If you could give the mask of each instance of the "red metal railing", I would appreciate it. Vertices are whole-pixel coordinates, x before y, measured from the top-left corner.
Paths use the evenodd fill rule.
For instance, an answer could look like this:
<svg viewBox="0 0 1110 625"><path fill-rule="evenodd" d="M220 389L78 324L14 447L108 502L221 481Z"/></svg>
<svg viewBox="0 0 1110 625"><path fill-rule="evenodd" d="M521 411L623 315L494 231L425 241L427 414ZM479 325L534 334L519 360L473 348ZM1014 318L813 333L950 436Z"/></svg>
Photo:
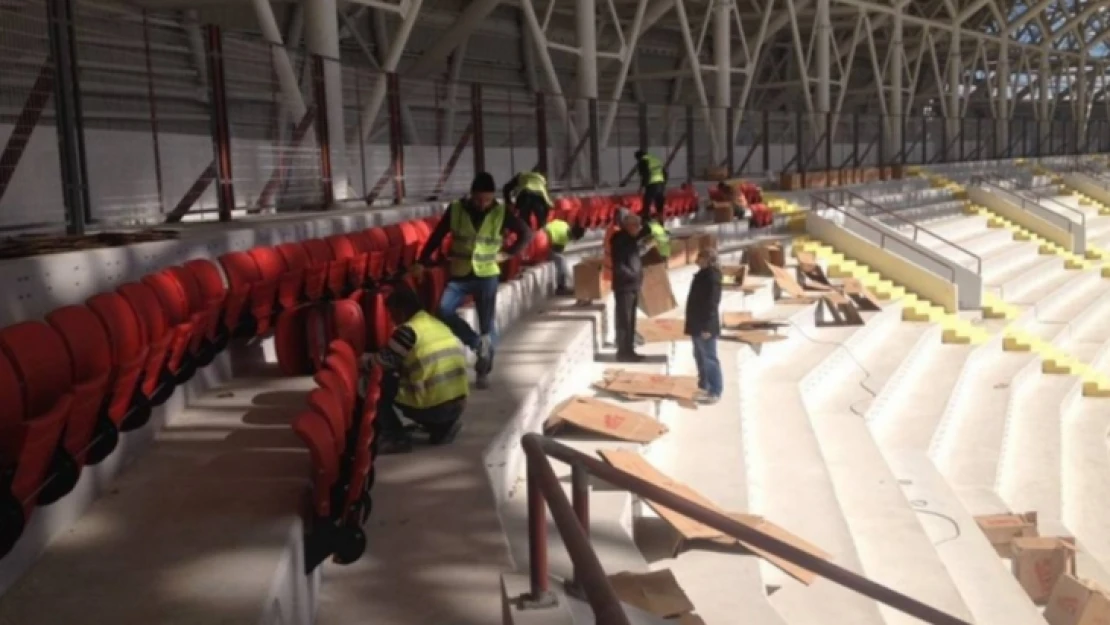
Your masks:
<svg viewBox="0 0 1110 625"><path fill-rule="evenodd" d="M612 485L670 509L753 547L778 557L846 588L933 625L966 625L970 624L899 592L809 553L712 510L692 502L654 484L538 434L528 434L523 437L522 446L526 455L529 523L530 594L521 601L522 608L551 606L553 600L549 585L547 543L547 506L563 540L574 568L572 586L583 593L594 612L598 625L628 625L629 621L590 542L589 535L589 497L588 480L591 475ZM572 470L572 502L568 499L550 463L549 457L570 465Z"/></svg>

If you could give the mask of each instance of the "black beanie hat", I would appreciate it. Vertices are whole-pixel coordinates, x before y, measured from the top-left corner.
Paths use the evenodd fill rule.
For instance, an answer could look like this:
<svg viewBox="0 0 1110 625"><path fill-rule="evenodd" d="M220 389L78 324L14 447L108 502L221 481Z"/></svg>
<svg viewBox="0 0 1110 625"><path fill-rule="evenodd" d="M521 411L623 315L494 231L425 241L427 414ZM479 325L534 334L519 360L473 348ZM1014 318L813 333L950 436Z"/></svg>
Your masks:
<svg viewBox="0 0 1110 625"><path fill-rule="evenodd" d="M470 193L496 192L496 186L492 175L487 172L479 172L474 178L470 189Z"/></svg>

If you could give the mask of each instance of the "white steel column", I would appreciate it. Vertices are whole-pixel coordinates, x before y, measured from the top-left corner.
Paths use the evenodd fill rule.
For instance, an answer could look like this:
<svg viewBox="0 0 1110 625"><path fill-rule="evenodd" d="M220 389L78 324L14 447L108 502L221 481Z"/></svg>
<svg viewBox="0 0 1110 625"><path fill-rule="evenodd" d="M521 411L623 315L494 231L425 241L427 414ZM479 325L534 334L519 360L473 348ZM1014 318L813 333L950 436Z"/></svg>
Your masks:
<svg viewBox="0 0 1110 625"><path fill-rule="evenodd" d="M1040 97L1038 111L1038 117L1042 123L1048 124L1050 109L1051 80L1052 76L1049 61L1049 50L1046 45L1046 49L1042 52L1040 59L1038 76L1039 92ZM1047 125L1042 127L1043 132L1048 133Z"/></svg>
<svg viewBox="0 0 1110 625"><path fill-rule="evenodd" d="M387 95L387 73L395 72L422 5L422 0L409 0L399 29L394 35L386 55L381 64L382 73L376 81L364 108L357 140L363 141L368 139L372 129ZM318 0L307 0L311 2Z"/></svg>
<svg viewBox="0 0 1110 625"><path fill-rule="evenodd" d="M597 119L590 119L588 99L598 98L596 0L576 0L576 36L578 45L577 66L577 98L575 104L575 119L581 134L576 138L582 142L591 129L591 125L597 123ZM588 170L588 150L583 149L577 160Z"/></svg>
<svg viewBox="0 0 1110 625"><path fill-rule="evenodd" d="M821 117L818 122L818 127L823 128L831 105L830 86L831 82L830 73L830 51L832 32L830 17L829 0L817 0L816 29L817 27L816 42L817 82L816 99L816 113Z"/></svg>
<svg viewBox="0 0 1110 625"><path fill-rule="evenodd" d="M996 126L997 146L1000 154L1005 154L1009 143L1010 117L1011 113L1010 96L1011 76L1009 58L1009 32L1003 31L1004 38L1000 45L999 57L997 61L995 83L998 91L997 96Z"/></svg>
<svg viewBox="0 0 1110 625"><path fill-rule="evenodd" d="M572 136L579 136L570 117L566 100L548 50L546 37L535 12L532 0L520 0L521 8L532 37L548 87L549 94L554 101L557 112L563 121L568 133Z"/></svg>
<svg viewBox="0 0 1110 625"><path fill-rule="evenodd" d="M1076 82L1076 91L1078 134L1082 143L1083 137L1087 131L1087 126L1089 115L1088 92L1088 70L1085 63L1080 63L1077 73Z"/></svg>
<svg viewBox="0 0 1110 625"><path fill-rule="evenodd" d="M902 149L903 118L904 114L903 105L904 96L903 85L903 77L905 64L904 43L904 23L905 3L897 2L892 21L893 27L889 68L890 90L889 96L890 106L890 128L889 139L891 148L888 153L891 157Z"/></svg>
<svg viewBox="0 0 1110 625"><path fill-rule="evenodd" d="M334 197L337 201L348 199L349 193L346 160L342 75L338 37L339 31L336 0L303 0L306 49L308 53L319 55L323 58L323 69L329 149Z"/></svg>
<svg viewBox="0 0 1110 625"><path fill-rule="evenodd" d="M638 4L626 46L622 53L621 66L617 79L614 85L600 137L600 145L607 149L613 125L616 118L626 82L630 69L635 61L636 48L644 21L648 0L638 0ZM642 97L637 99L642 102Z"/></svg>
<svg viewBox="0 0 1110 625"><path fill-rule="evenodd" d="M727 110L731 103L731 75L732 71L731 48L731 10L733 0L714 0L714 62L716 66L716 79L714 121L715 130L722 144L730 139L731 135L729 127ZM727 152L725 145L720 145L714 156L714 165L721 163L724 159Z"/></svg>
<svg viewBox="0 0 1110 625"><path fill-rule="evenodd" d="M307 111L293 66L285 49L283 39L271 6L269 0L252 0L258 24L264 39L271 45L271 53L273 66L283 98L284 107L279 107L288 112L294 125L299 124Z"/></svg>
<svg viewBox="0 0 1110 625"><path fill-rule="evenodd" d="M955 30L950 33L948 60L948 95L949 99L948 110L948 121L949 145L955 142L960 135L962 124L961 93L962 89L962 78L961 39L959 30ZM952 154L959 154L958 148L950 147Z"/></svg>

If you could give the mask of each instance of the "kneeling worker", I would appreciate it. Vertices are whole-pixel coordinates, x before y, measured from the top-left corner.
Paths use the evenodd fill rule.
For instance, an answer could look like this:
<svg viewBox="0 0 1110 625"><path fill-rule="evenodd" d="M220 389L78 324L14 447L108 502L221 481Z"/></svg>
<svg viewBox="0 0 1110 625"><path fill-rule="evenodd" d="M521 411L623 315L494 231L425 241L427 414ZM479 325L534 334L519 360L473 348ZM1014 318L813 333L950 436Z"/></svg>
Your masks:
<svg viewBox="0 0 1110 625"><path fill-rule="evenodd" d="M441 297L438 314L463 344L476 354L476 388L487 388L487 376L492 371L496 334L495 321L497 292L500 280L500 261L518 254L530 244L534 232L519 217L496 199L496 188L492 175L481 171L474 179L469 196L451 203L427 240L418 260L419 265L428 265L448 234L452 236L449 254L449 280ZM474 299L480 335L456 313L468 296ZM515 242L502 255L501 250L506 231L516 234Z"/></svg>
<svg viewBox="0 0 1110 625"><path fill-rule="evenodd" d="M364 365L376 365L383 369L382 393L377 408L378 454L406 453L412 450L412 438L401 422L397 411L428 433L431 445L452 443L462 426L461 418L469 391L467 365L463 347L447 325L424 311L419 297L410 288L402 286L391 293L386 300L386 307L396 327L388 343L380 352L364 355Z"/></svg>
<svg viewBox="0 0 1110 625"><path fill-rule="evenodd" d="M547 222L548 211L552 207L553 203L548 193L546 180L541 169L537 168L532 171L519 173L505 184L502 189L506 205L512 204L520 218L527 224L535 228L543 228ZM531 221L534 216L535 222Z"/></svg>
<svg viewBox="0 0 1110 625"><path fill-rule="evenodd" d="M568 287L569 267L564 255L565 249L569 242L580 240L585 233L585 229L580 226L571 226L565 221L561 219L554 219L545 225L544 229L550 243L551 259L556 269L557 284L556 295L566 296L572 293Z"/></svg>

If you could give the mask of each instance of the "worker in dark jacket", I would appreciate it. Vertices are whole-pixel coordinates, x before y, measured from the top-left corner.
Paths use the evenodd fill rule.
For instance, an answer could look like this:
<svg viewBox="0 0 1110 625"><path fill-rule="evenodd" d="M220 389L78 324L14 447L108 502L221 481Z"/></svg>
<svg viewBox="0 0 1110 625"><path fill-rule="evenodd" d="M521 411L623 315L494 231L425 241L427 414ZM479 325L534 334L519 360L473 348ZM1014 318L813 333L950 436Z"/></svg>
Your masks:
<svg viewBox="0 0 1110 625"><path fill-rule="evenodd" d="M643 273L642 256L656 245L649 228L645 227L640 217L630 212L626 212L622 215L621 229L613 234L609 241L609 254L612 260L612 287L614 299L614 323L616 335L617 358L618 362L639 362L643 358L635 352L636 336L636 318L639 293L642 285Z"/></svg>
<svg viewBox="0 0 1110 625"><path fill-rule="evenodd" d="M508 181L502 188L506 205L512 205L523 221L536 229L541 229L546 225L549 210L553 204L547 189L547 182L542 170L537 167L529 172L521 172Z"/></svg>
<svg viewBox="0 0 1110 625"><path fill-rule="evenodd" d="M719 310L721 295L721 274L716 249L701 249L696 262L700 269L695 275L691 284L686 304L684 333L691 337L694 358L697 370L699 394L698 399L701 403L713 404L719 400L723 391L722 371L718 357L717 344L721 328Z"/></svg>
<svg viewBox="0 0 1110 625"><path fill-rule="evenodd" d="M449 257L449 280L441 297L438 314L463 344L477 354L475 387L481 389L487 388L486 378L492 369L496 331L495 325L496 301L500 275L500 261L518 254L530 244L534 232L516 215L497 200L495 181L489 173L481 172L473 180L469 196L451 203L427 240L418 260L419 265L430 264L448 233L453 237ZM473 298L478 319L479 335L456 312L468 296ZM503 237L507 231L517 234L514 243L502 254Z"/></svg>
<svg viewBox="0 0 1110 625"><path fill-rule="evenodd" d="M637 170L641 180L641 185L643 192L643 199L642 216L646 218L653 217L664 220L665 190L667 178L667 173L663 162L653 155L649 154L642 150L638 150L634 155L637 162Z"/></svg>

